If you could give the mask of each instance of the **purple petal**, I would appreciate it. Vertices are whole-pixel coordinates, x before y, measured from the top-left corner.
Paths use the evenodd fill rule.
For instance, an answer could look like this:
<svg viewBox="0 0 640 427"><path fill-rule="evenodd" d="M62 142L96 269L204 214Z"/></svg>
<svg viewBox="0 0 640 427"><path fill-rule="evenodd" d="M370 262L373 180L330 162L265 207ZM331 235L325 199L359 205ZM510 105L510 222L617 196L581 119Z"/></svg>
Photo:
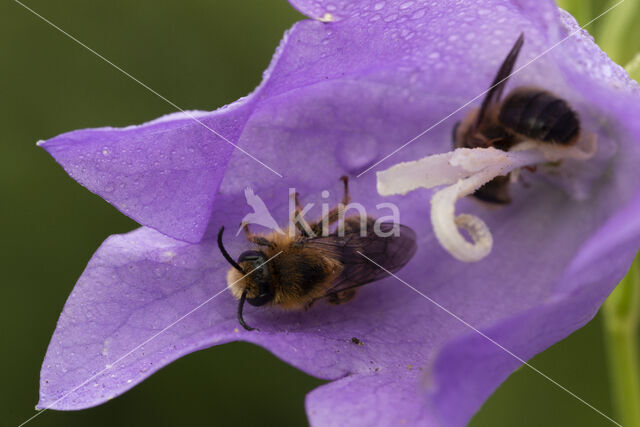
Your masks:
<svg viewBox="0 0 640 427"><path fill-rule="evenodd" d="M177 339L182 335L197 341L197 333L192 326L201 321L211 307L201 310L188 319L191 323L183 322L138 349L128 357L118 360L185 313L185 307L194 308L215 291L225 286L219 275L220 264L209 266L206 260L212 253L208 248L174 240L150 229L143 228L123 236L113 236L106 240L91 260L66 304L44 362L41 375L41 396L38 408L51 406L55 409L77 409L99 404L131 387L172 360L196 349ZM57 404L54 402L79 385L79 390ZM216 314L211 321L220 322L220 316ZM229 332L233 329L227 321Z"/></svg>
<svg viewBox="0 0 640 427"><path fill-rule="evenodd" d="M324 19L336 21L356 15L361 11L369 9L377 11L383 9L387 2L385 1L356 1L342 0L334 1L312 0L289 0L292 6L309 17L315 19ZM394 4L390 7L394 8L398 6Z"/></svg>
<svg viewBox="0 0 640 427"><path fill-rule="evenodd" d="M627 270L640 243L640 225L636 219L633 227L624 227L631 233L624 237L606 253L601 253L595 258L584 255L592 250L589 246L600 246L594 241L585 246L565 273L557 283L557 289L539 305L516 315L501 320L493 326L483 331L484 337L475 331L446 345L436 356L429 374L428 396L433 410L432 415L447 425L458 426L466 425L473 415L497 387L516 369L525 361L569 335L591 320L604 300L622 278ZM630 214L637 218L640 207L640 197L630 210L612 220L602 228L594 240L606 235L610 228L617 228L618 222ZM584 405L568 394L558 397L566 399L568 404ZM563 388L562 384L553 384L550 379L548 389ZM580 396L580 390L570 390ZM590 258L587 263L582 262L586 257Z"/></svg>
<svg viewBox="0 0 640 427"><path fill-rule="evenodd" d="M201 238L207 226L215 196L221 182L234 147L206 127L214 129L231 141L236 141L249 114L249 103L242 102L215 113L193 112L172 114L139 126L79 130L60 135L40 144L78 182L103 198L122 212L140 223L182 240L196 242Z"/></svg>
<svg viewBox="0 0 640 427"><path fill-rule="evenodd" d="M306 401L307 414L311 425L316 426L380 426L403 425L411 426L432 424L433 420L426 405L415 405L416 396L421 392L419 384L424 373L423 368L408 365L400 369L380 372L370 375L353 375L345 377L320 387L308 394Z"/></svg>
<svg viewBox="0 0 640 427"><path fill-rule="evenodd" d="M202 243L193 244L177 241L146 228L108 239L93 257L67 302L43 364L40 407L78 409L98 404L129 389L155 371L186 353L232 340L247 340L261 345L293 365L313 375L337 381L310 393L306 406L313 424L389 425L394 423L464 425L488 396L521 363L452 316L453 313L525 360L587 323L625 271L639 243L640 130L636 120L640 111L637 87L583 35L568 40L515 76L513 84L534 84L553 90L568 100L580 113L587 131L597 133L603 156L589 173L594 182L584 200L576 201L554 185L534 179L529 188L520 187L511 206L491 211L467 199L458 208L482 217L494 232L494 252L481 263L462 265L440 249L429 227L427 192L382 199L377 196L373 171L352 180L352 197L376 214L376 203L391 201L400 206L401 222L414 228L420 237L418 254L398 275L438 304L440 308L391 277L363 288L354 302L338 307L319 305L299 314L249 306L245 316L261 332L236 331L235 300L226 291L132 353L127 353L224 289L226 265L216 247L214 237L220 225L234 228L248 211L241 190L250 184L279 222L287 221L288 187L295 187L307 202L321 203L320 191L331 190L331 201L336 202L341 189L337 179L342 173L358 174L486 89L499 63L521 30L528 36L521 63L532 59L576 28L550 1L486 2L416 2L405 8L393 0L377 11L374 2L332 2L342 20L328 24L310 20L294 25L282 45L261 90L261 99L244 128L238 144L285 174L282 180L237 151L232 154ZM449 150L451 126L467 112L463 110L396 154L383 165ZM248 247L245 239L226 235L228 249L235 256ZM325 3L298 0L293 4L315 17ZM98 376L61 401L55 401L98 372Z"/></svg>

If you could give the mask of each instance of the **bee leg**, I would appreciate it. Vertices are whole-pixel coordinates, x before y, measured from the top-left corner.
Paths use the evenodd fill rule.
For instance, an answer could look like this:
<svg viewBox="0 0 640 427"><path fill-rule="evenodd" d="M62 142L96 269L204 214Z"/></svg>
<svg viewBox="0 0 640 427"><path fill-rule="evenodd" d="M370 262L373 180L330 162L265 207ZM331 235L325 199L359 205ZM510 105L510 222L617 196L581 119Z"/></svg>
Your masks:
<svg viewBox="0 0 640 427"><path fill-rule="evenodd" d="M342 180L344 185L344 192L342 202L343 205L347 205L349 204L351 199L348 185L349 179L347 175L342 175L344 176L341 176L340 180Z"/></svg>
<svg viewBox="0 0 640 427"><path fill-rule="evenodd" d="M339 220L341 212L343 212L346 205L350 203L351 198L349 193L348 182L349 181L348 176L344 175L339 179L343 181L344 186L344 190L343 197L341 203L330 211L329 211L327 215L317 222L312 225L312 229L316 235L323 235L323 236L328 234L328 230L325 230L324 226L327 225L327 227Z"/></svg>
<svg viewBox="0 0 640 427"><path fill-rule="evenodd" d="M330 225L334 223L340 218L341 214L344 210L344 205L339 205L330 211L319 221L311 225L312 231L317 235L325 236L328 235L329 231L328 229Z"/></svg>
<svg viewBox="0 0 640 427"><path fill-rule="evenodd" d="M313 227L308 224L301 213L303 209L299 201L299 193L295 191L294 197L296 208L292 216L292 222L294 222L297 229L303 237L312 237L313 234L309 234L309 230L314 233Z"/></svg>
<svg viewBox="0 0 640 427"><path fill-rule="evenodd" d="M355 289L348 289L350 290L341 291L332 293L327 296L327 299L329 303L334 305L338 305L346 303L350 301L355 297L356 291Z"/></svg>
<svg viewBox="0 0 640 427"><path fill-rule="evenodd" d="M243 228L245 235L249 241L260 246L274 247L273 246L273 244L268 240L264 237L256 234L251 233L249 229L249 224L244 223Z"/></svg>
<svg viewBox="0 0 640 427"><path fill-rule="evenodd" d="M296 228L300 233L302 236L307 237L312 237L314 232L313 227L309 225L303 217L297 212L296 212L294 220L296 227ZM309 230L311 230L311 234L310 235Z"/></svg>

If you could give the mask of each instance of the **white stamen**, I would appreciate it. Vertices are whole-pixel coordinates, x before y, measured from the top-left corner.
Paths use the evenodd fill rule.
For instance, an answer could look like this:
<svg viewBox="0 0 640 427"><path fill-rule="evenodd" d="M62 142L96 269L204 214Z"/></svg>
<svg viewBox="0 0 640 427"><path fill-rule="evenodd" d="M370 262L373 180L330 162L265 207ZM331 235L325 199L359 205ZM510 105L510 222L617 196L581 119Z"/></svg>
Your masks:
<svg viewBox="0 0 640 427"><path fill-rule="evenodd" d="M494 172L488 173L474 175L446 188L436 193L431 200L431 220L436 236L443 247L456 258L464 262L471 262L479 260L487 256L492 249L493 239L490 231L486 225L480 218L467 214L455 216L455 202L460 198L470 194L485 183L491 180ZM459 228L465 229L469 234L473 243L466 240L464 236L460 233Z"/></svg>
<svg viewBox="0 0 640 427"><path fill-rule="evenodd" d="M431 220L434 232L441 245L457 259L464 262L472 262L481 260L491 252L493 241L491 233L485 222L475 216L467 214L455 216L455 204L458 199L473 193L482 186L498 176L504 176L512 172L518 173L522 167L566 159L587 160L593 156L597 148L597 141L595 135L591 135L586 139L587 147L569 146L571 147L540 143L533 141L524 141L508 152L492 148L458 148L452 152L429 156L416 161L401 163L377 174L377 191L382 195L405 194L418 188L431 188L445 185L449 186L434 194L431 200ZM466 230L472 240L471 242L461 234L460 229Z"/></svg>
<svg viewBox="0 0 640 427"><path fill-rule="evenodd" d="M453 168L450 161L454 152L437 154L415 161L400 163L386 170L377 173L377 189L379 193L384 196L398 194L402 195L419 188L431 188L437 186L454 183L459 179L468 175L468 172L461 168Z"/></svg>
<svg viewBox="0 0 640 427"><path fill-rule="evenodd" d="M587 160L594 156L594 155L597 150L597 138L595 134L589 134L582 143L574 146L564 146L552 144L542 144L532 141L525 141L513 147L510 152L524 151L529 150L540 150L544 155L547 161L552 162L556 162L564 159L583 160Z"/></svg>

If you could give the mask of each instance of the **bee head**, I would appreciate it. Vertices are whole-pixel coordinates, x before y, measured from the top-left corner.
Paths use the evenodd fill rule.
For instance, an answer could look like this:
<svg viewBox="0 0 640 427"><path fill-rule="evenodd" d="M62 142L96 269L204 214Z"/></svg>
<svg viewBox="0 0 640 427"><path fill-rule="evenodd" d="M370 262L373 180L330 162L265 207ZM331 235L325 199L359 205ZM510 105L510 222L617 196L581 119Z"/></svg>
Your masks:
<svg viewBox="0 0 640 427"><path fill-rule="evenodd" d="M255 306L261 306L273 300L274 296L274 291L268 268L266 264L267 258L265 254L261 251L252 250L243 252L236 262L226 250L222 242L222 238L224 227L221 227L218 236L218 246L223 256L229 263L232 267L227 274L227 281L231 291L239 301L237 316L239 323L247 330L254 330L244 322L243 315L243 308L245 300Z"/></svg>
<svg viewBox="0 0 640 427"><path fill-rule="evenodd" d="M261 251L250 250L242 253L238 259L238 263L247 274L244 278L244 292L246 292L246 301L253 306L261 306L271 301L274 296L274 292L267 265L266 266L267 256Z"/></svg>

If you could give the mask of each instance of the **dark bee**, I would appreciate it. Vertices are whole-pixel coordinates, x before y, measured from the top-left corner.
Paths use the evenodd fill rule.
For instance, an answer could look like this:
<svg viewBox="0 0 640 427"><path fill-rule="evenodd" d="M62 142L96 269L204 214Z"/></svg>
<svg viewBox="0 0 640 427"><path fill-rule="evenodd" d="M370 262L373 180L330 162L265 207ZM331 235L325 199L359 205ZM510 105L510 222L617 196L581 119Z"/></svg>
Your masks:
<svg viewBox="0 0 640 427"><path fill-rule="evenodd" d="M569 146L576 143L580 136L580 123L577 115L566 101L545 90L532 87L520 87L513 90L501 101L501 97L524 42L524 34L521 34L502 64L480 108L473 111L453 128L454 148L485 148L492 147L506 151L524 140L534 140L539 142ZM509 176L502 176L489 182L475 192L473 196L484 201L499 204L510 203L509 186Z"/></svg>
<svg viewBox="0 0 640 427"><path fill-rule="evenodd" d="M227 281L232 293L239 301L237 316L240 324L247 330L254 330L243 321L243 307L245 301L254 306L272 305L287 309L305 309L321 298L332 304L344 304L355 296L356 288L385 277L389 274L364 257L364 255L391 272L398 271L412 258L416 250L416 234L411 228L393 223L378 223L381 232L389 237L378 237L374 232L375 219L366 217L366 230L362 234L360 216L344 217L344 232L324 230L326 224L331 225L343 217L343 209L350 201L347 177L342 177L344 184L344 195L342 203L329 212L327 217L309 225L312 235L301 224L304 220L301 215L302 209L296 196L296 228L292 234L287 229L285 233L276 232L266 235L252 234L245 223L244 230L249 241L257 246L253 249L243 252L236 262L227 252L222 243L223 227L218 234L218 245L223 255L232 266L227 275ZM390 234L394 227L399 227L399 233Z"/></svg>

